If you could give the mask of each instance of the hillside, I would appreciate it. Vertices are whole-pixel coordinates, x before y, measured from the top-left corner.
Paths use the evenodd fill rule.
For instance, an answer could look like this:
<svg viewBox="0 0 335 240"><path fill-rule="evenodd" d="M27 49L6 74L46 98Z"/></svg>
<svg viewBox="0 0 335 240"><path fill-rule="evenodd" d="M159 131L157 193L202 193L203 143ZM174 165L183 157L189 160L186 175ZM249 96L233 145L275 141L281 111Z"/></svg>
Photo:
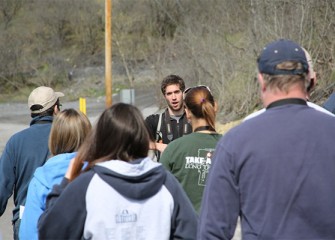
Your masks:
<svg viewBox="0 0 335 240"><path fill-rule="evenodd" d="M274 1L252 0L136 0L114 0L112 16L113 48L113 91L123 88L136 87L151 87L159 90L160 81L165 75L173 73L182 76L188 85L206 84L211 88L219 103L221 119L226 123L240 118L260 107L257 85L255 80L256 59L259 52L266 43L279 38L288 38L298 42L308 50L312 56L318 76L318 85L312 96L312 101L321 104L333 90L335 82L334 60L335 50L334 33L335 25L335 3L330 0L321 1L307 0L278 0ZM66 91L74 99L81 95L100 96L104 94L104 37L105 31L104 0L0 0L0 97L0 101L20 101L37 85L50 85ZM154 90L154 97L161 101L159 91Z"/></svg>

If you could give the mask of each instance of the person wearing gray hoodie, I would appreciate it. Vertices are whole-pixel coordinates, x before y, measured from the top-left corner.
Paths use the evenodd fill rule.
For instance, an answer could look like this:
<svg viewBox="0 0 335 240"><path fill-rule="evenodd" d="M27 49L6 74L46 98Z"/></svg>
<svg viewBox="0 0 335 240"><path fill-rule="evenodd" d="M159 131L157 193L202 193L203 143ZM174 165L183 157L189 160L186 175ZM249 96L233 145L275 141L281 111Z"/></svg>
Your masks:
<svg viewBox="0 0 335 240"><path fill-rule="evenodd" d="M197 215L184 191L173 175L166 170L161 164L151 160L148 155L150 137L141 113L137 108L129 104L119 103L104 111L100 117L92 133L79 150L77 156L71 165L65 177L60 185L55 185L52 191L47 198L47 209L40 217L38 226L40 239L153 239L195 239L197 228ZM82 170L84 160L88 165Z"/></svg>

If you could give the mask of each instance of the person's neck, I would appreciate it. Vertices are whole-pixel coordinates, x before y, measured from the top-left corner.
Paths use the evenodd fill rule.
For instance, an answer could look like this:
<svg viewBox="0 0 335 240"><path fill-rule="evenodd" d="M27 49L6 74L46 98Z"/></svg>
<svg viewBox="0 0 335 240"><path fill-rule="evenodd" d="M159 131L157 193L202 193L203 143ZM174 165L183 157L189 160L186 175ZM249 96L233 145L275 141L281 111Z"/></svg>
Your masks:
<svg viewBox="0 0 335 240"><path fill-rule="evenodd" d="M175 111L168 107L168 109L170 116L181 116L184 112L184 108L179 109L181 110Z"/></svg>
<svg viewBox="0 0 335 240"><path fill-rule="evenodd" d="M192 118L191 120L192 130L194 133L195 129L196 129L200 127L206 126L210 126L209 125L205 119ZM198 131L200 132L209 133L213 131L208 130L200 130L202 131Z"/></svg>
<svg viewBox="0 0 335 240"><path fill-rule="evenodd" d="M294 89L290 89L288 93L280 91L270 91L272 92L263 93L262 98L264 107L266 107L273 102L284 99L295 98L299 98L305 100L306 100L306 93L297 88L292 88Z"/></svg>

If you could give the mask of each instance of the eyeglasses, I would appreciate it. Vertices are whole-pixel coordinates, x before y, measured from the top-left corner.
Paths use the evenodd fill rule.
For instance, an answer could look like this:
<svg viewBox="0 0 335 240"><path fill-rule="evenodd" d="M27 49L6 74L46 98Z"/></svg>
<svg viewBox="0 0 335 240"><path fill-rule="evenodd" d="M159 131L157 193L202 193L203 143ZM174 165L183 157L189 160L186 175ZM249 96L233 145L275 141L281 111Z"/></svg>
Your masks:
<svg viewBox="0 0 335 240"><path fill-rule="evenodd" d="M191 87L187 88L184 92L183 95L184 93L184 97L185 99L185 95L192 89L199 88L206 88L211 94L211 91L209 87L205 85L197 85L199 86Z"/></svg>

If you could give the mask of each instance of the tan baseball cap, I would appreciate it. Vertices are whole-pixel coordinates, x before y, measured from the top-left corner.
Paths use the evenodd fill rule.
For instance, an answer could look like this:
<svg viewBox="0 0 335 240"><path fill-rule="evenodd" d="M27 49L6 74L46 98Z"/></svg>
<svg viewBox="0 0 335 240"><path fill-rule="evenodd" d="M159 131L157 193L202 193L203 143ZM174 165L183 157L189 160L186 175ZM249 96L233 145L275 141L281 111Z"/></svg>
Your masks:
<svg viewBox="0 0 335 240"><path fill-rule="evenodd" d="M65 95L61 92L55 92L52 88L44 86L40 86L32 91L28 99L28 106L31 111L31 113L39 113L43 112L53 106L57 101L59 97L63 97ZM30 108L34 105L41 105L43 108L37 110L33 110Z"/></svg>

